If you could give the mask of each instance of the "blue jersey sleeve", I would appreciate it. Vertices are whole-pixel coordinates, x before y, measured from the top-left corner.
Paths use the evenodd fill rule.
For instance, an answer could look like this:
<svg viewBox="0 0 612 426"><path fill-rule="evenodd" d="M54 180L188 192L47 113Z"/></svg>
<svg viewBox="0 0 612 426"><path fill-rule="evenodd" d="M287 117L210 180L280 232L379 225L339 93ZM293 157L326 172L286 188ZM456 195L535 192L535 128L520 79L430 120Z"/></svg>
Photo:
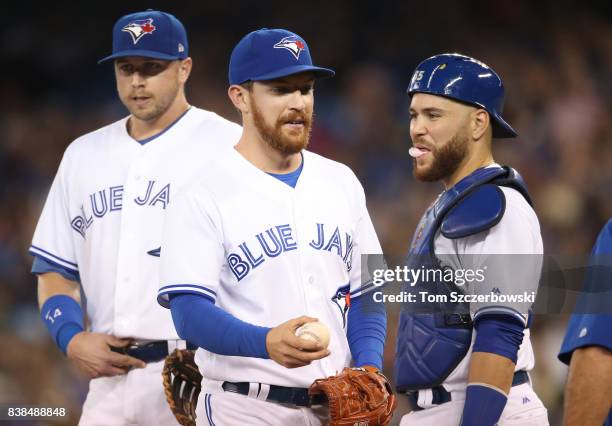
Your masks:
<svg viewBox="0 0 612 426"><path fill-rule="evenodd" d="M581 309L579 313L572 314L568 327L558 358L563 362L569 364L573 350L588 346L601 346L612 350L612 334L609 330L612 326L612 313L586 313L585 309ZM605 265L587 276L584 295L594 295L597 299L602 294L610 294L610 288L612 284L610 270L608 256L602 256L607 260ZM612 255L612 220L610 220L600 233L592 252L592 256Z"/></svg>
<svg viewBox="0 0 612 426"><path fill-rule="evenodd" d="M579 348L589 346L602 346L612 351L612 335L609 330L612 326L612 314L582 314L578 315L574 314L571 318L568 327L559 355L559 359L564 363L569 364L573 351Z"/></svg>

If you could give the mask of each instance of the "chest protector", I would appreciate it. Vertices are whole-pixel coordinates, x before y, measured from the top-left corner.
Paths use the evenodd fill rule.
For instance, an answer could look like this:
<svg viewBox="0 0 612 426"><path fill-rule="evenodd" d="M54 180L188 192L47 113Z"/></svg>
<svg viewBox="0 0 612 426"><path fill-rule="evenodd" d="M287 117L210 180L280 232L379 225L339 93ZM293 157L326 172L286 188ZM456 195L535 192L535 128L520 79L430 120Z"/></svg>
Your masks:
<svg viewBox="0 0 612 426"><path fill-rule="evenodd" d="M395 360L395 375L398 392L429 388L440 385L456 367L466 354L471 344L473 326L468 303L451 303L450 296L451 292L463 293L462 289L453 282L439 279L450 268L442 266L434 251L434 241L439 232L446 238L459 239L485 231L499 223L505 213L505 197L499 186L510 187L519 191L531 205L530 198L522 178L513 168L496 166L478 169L442 194L426 212L422 218L413 237L406 262L408 269L435 272L427 276L439 277L433 280L429 279L424 282L406 283L402 290L415 295L415 302L405 302L400 313ZM446 295L446 302L421 302L419 291L427 291L429 295Z"/></svg>

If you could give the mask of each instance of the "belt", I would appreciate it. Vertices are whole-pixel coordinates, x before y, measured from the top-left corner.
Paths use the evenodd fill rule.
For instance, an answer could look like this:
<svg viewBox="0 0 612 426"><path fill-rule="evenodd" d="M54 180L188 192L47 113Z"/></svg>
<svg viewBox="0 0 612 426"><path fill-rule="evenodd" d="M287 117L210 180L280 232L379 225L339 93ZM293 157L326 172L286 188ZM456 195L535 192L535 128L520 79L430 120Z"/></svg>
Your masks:
<svg viewBox="0 0 612 426"><path fill-rule="evenodd" d="M164 340L145 343L137 343L124 347L111 347L111 350L117 353L128 355L148 363L160 361L164 359L176 348L181 347L176 343L179 342L186 343L185 348L191 350L197 349L197 346L188 342L171 340L169 341Z"/></svg>
<svg viewBox="0 0 612 426"><path fill-rule="evenodd" d="M432 405L439 405L451 401L451 393L449 392L441 386L438 386L430 389L432 392ZM410 391L406 392L410 406L413 411L419 411L425 409L418 405L419 391ZM514 373L512 383L512 387L520 385L529 382L529 374L525 371L521 370Z"/></svg>
<svg viewBox="0 0 612 426"><path fill-rule="evenodd" d="M267 401L283 404L289 404L307 407L307 406L323 404L327 401L326 397L322 394L310 396L307 388L296 388L245 382L236 383L230 382L223 382L222 387L224 391L231 392L253 397ZM256 392L249 392L253 385L257 387ZM264 394L266 389L268 389L267 395Z"/></svg>

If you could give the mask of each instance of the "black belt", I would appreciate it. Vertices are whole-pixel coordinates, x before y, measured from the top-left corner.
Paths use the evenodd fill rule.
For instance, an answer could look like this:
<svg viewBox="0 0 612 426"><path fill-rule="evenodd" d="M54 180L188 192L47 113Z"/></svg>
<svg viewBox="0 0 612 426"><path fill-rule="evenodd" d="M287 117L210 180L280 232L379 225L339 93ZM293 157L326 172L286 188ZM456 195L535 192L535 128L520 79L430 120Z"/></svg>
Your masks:
<svg viewBox="0 0 612 426"><path fill-rule="evenodd" d="M451 401L451 393L447 391L442 386L431 388L432 394L432 404L439 405ZM529 382L529 377L526 371L521 370L514 373L512 383L512 387L520 385ZM415 391L410 391L406 392L410 406L413 411L419 411L424 409L418 405L418 396L419 390Z"/></svg>
<svg viewBox="0 0 612 426"><path fill-rule="evenodd" d="M169 355L168 348L168 341L162 340L164 341L157 341L145 343L138 343L125 347L111 347L111 350L117 353L128 355L148 363L160 361L164 359ZM198 347L188 342L186 344L186 349L194 350Z"/></svg>
<svg viewBox="0 0 612 426"><path fill-rule="evenodd" d="M308 388L300 388L286 387L274 385L269 385L270 388L267 396L266 401L284 404L290 404L298 406L307 406L323 404L327 401L325 395L319 394L311 397L308 393ZM246 382L235 383L231 382L223 382L222 387L225 392L232 392L249 396L250 383ZM261 389L261 384L259 384L258 394Z"/></svg>

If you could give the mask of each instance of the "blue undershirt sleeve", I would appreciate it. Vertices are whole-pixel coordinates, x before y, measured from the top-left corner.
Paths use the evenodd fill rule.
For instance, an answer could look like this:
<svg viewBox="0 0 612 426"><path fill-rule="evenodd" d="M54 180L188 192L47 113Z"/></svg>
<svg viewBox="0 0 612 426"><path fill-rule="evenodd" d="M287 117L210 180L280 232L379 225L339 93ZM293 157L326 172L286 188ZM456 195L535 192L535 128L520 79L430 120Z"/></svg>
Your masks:
<svg viewBox="0 0 612 426"><path fill-rule="evenodd" d="M524 333L524 325L511 315L497 314L486 314L476 319L475 326L477 333L473 348L473 352L484 352L497 354L506 357L516 364L519 347L522 342Z"/></svg>
<svg viewBox="0 0 612 426"><path fill-rule="evenodd" d="M183 293L170 295L170 307L174 324L178 334L181 338L207 350L221 355L251 357L269 359L269 355L266 348L266 337L270 328L257 326L240 320L217 306L209 299L200 295Z"/></svg>
<svg viewBox="0 0 612 426"><path fill-rule="evenodd" d="M71 281L80 282L80 278L79 273L62 266L49 260L36 255L34 255L34 259L32 267L31 272L36 275L50 272L55 272L59 274L63 277Z"/></svg>
<svg viewBox="0 0 612 426"><path fill-rule="evenodd" d="M386 311L384 303L378 303L372 300L371 293L367 293L351 300L351 304L347 316L348 323L347 330L347 337L355 367L370 365L382 369L384 346L386 331Z"/></svg>

